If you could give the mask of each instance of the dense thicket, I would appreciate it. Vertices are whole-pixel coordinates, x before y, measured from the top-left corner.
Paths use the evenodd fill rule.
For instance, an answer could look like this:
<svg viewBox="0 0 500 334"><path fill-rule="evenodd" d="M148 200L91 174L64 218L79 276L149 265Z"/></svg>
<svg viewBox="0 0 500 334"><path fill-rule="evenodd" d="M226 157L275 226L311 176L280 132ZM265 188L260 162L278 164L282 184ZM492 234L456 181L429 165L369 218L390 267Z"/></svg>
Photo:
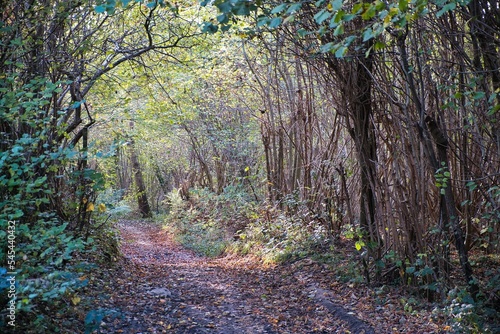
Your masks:
<svg viewBox="0 0 500 334"><path fill-rule="evenodd" d="M102 174L97 171L96 149L92 150L91 128L96 124L96 113L88 97L97 81L109 75L117 67L130 61L140 62L149 51L168 55L168 49L185 46L184 40L190 37L189 22L181 19L175 10L158 4L100 7L95 1L1 1L0 12L0 209L1 240L0 251L2 286L0 305L3 311L8 302L5 283L6 274L14 272L17 286L15 304L20 316L43 323L44 314L61 299L71 300L73 288L86 282L78 278L84 267L77 265L68 266L74 252L83 250L88 237L104 224L95 217L107 210L105 205L96 203L98 191L103 190L105 181ZM162 27L161 36L155 28L158 22L170 22ZM16 225L11 238L7 239L8 225ZM8 320L2 316L2 323Z"/></svg>
<svg viewBox="0 0 500 334"><path fill-rule="evenodd" d="M454 245L463 274L473 293L478 291L467 255L471 249L480 249L487 253L498 252L499 187L499 66L498 3L472 1L468 4L413 2L401 1L397 3L326 1L255 5L239 2L215 1L221 13L217 23L206 23L206 30L226 29L233 17L255 13L253 28L242 29L260 53L246 59L257 81L256 87L262 100L261 133L265 156L269 200L282 202L292 194L337 235L347 223L358 227L359 246L366 246L364 262L376 279L400 277L405 281L423 285L431 297L435 291L443 292L449 276L451 245Z"/></svg>
<svg viewBox="0 0 500 334"><path fill-rule="evenodd" d="M258 214L268 229L277 217L287 216L306 230L321 225L328 237L353 236L367 282L397 281L418 287L430 298L443 297L448 288L457 284L450 273L458 266L474 298L480 289L469 259L471 251L498 255L500 226L500 30L498 1L443 2L409 1L388 2L322 1L282 2L212 1L220 13L200 12L189 4L158 1L33 1L3 0L0 25L0 218L2 224L0 258L4 267L8 246L5 240L8 221L17 221L17 269L23 291L17 308L30 311L46 302L66 294L70 278L77 285L76 269L65 270L72 253L84 248L85 240L75 236L88 236L106 222L104 212L124 201L146 218L169 208L173 192L188 202L195 188L213 201L220 212L249 211L236 224L239 231ZM498 302L498 289L485 299ZM201 31L214 33L219 29L225 33L200 36ZM252 203L251 210L242 203Z"/></svg>
<svg viewBox="0 0 500 334"><path fill-rule="evenodd" d="M424 2L372 3L331 1L253 4L235 1L214 1L220 13L217 19L202 25L205 31L227 30L232 23L239 36L208 36L198 46L198 57L193 57L192 50L177 56L191 67L178 68L170 72L157 71L158 81L148 84L153 93L149 99L143 97L141 117L159 116L156 128L144 121L143 138L148 140L141 143L143 167L148 178L146 190L158 211L167 193L175 188L187 200L190 187L204 188L219 194L229 187L242 186L252 200L266 201L290 214L303 216L304 226L311 222L321 223L332 237L347 233L355 236L368 281L391 281L396 278L408 284L421 286L431 299L451 285L450 271L457 263L474 295L478 289L469 260L469 252L476 249L487 254L498 252L499 160L498 121L498 23L495 19L497 3L428 3ZM129 169L128 157L124 156L119 174ZM162 145L152 144L154 137L168 138ZM221 46L214 50L209 43Z"/></svg>

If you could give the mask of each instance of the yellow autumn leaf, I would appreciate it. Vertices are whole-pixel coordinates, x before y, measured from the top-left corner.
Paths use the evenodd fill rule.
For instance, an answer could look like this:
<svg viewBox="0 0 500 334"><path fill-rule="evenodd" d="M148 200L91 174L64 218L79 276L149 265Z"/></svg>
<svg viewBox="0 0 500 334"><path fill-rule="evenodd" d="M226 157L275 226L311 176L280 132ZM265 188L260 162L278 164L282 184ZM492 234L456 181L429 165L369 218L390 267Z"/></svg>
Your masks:
<svg viewBox="0 0 500 334"><path fill-rule="evenodd" d="M385 17L384 20L384 27L386 27L390 25L392 18L393 17L389 15Z"/></svg>
<svg viewBox="0 0 500 334"><path fill-rule="evenodd" d="M98 211L101 213L106 211L106 205L104 203L100 203L98 207Z"/></svg>
<svg viewBox="0 0 500 334"><path fill-rule="evenodd" d="M87 199L85 198L83 198L82 201L85 205L87 203Z"/></svg>
<svg viewBox="0 0 500 334"><path fill-rule="evenodd" d="M398 14L399 13L399 9L395 7L391 7L393 8L390 8L389 13L390 15L389 16L391 17Z"/></svg>
<svg viewBox="0 0 500 334"><path fill-rule="evenodd" d="M94 211L94 204L91 202L90 201L88 205L87 206L86 212L87 210L87 212L92 211Z"/></svg>
<svg viewBox="0 0 500 334"><path fill-rule="evenodd" d="M75 296L71 298L71 303L75 306L79 304L81 300L81 298L77 296Z"/></svg>

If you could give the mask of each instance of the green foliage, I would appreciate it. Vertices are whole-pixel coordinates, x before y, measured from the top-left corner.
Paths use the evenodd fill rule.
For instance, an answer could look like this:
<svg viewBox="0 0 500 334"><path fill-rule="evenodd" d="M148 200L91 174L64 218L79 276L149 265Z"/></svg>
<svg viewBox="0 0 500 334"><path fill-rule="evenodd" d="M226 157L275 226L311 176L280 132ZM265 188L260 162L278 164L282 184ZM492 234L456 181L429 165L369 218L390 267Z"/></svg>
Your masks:
<svg viewBox="0 0 500 334"><path fill-rule="evenodd" d="M350 224L346 224L343 229L342 234L345 238L351 240L355 240L355 247L357 251L361 251L363 247L367 246L363 240L366 234L360 227L355 227Z"/></svg>
<svg viewBox="0 0 500 334"><path fill-rule="evenodd" d="M163 7L167 7L172 10L176 10L177 8L175 4L172 5L170 2L162 0L108 0L102 1L104 0L99 0L94 8L95 12L99 14L105 13L108 15L113 15L119 7L126 8L132 3L140 3L149 9L152 10L159 6Z"/></svg>
<svg viewBox="0 0 500 334"><path fill-rule="evenodd" d="M274 206L267 206L264 204L256 208L258 208L250 222L245 228L237 232L237 241L231 246L232 250L245 254L252 253L261 257L266 262L281 262L289 260L293 258L300 258L314 253L319 249L323 249L329 242L329 240L326 229L320 224L314 221L308 221L307 217L302 216L298 213L291 216L286 214Z"/></svg>
<svg viewBox="0 0 500 334"><path fill-rule="evenodd" d="M480 247L485 250L493 249L497 248L500 242L496 236L495 230L500 221L500 187L495 185L491 186L484 191L482 191L481 186L476 181L468 181L466 187L470 193L480 192L487 196L484 196L485 200L479 203L474 203L482 214L478 217L474 217L471 221L478 228L479 234L475 237ZM462 202L462 206L470 206L474 204L467 200Z"/></svg>
<svg viewBox="0 0 500 334"><path fill-rule="evenodd" d="M109 217L113 220L116 220L130 214L132 210L126 201L123 200L124 190L116 190L111 187L107 187L107 188L100 192L99 193L96 201L101 207L102 215Z"/></svg>
<svg viewBox="0 0 500 334"><path fill-rule="evenodd" d="M226 251L244 254L252 253L261 257L267 262L279 262L288 260L294 257L303 257L310 253L314 253L317 248L322 248L329 242L325 228L315 222L304 223L305 217L296 216L292 217L286 215L275 207L267 206L261 206L251 201L251 195L245 192L241 187L226 187L220 195L204 190L194 190L191 202L183 202L176 192L172 193L169 199L172 209L166 220L168 225L174 232L181 243L201 254L208 256L217 256Z"/></svg>
<svg viewBox="0 0 500 334"><path fill-rule="evenodd" d="M93 333L100 328L103 319L105 318L114 319L119 317L118 311L110 309L98 308L100 309L94 309L88 312L86 316L84 321L85 329L85 334Z"/></svg>
<svg viewBox="0 0 500 334"><path fill-rule="evenodd" d="M205 191L200 191L201 195L197 194L192 201L196 204L183 202L178 193L175 191L169 195L169 201L171 204L171 210L166 220L167 225L175 234L178 241L186 247L193 250L198 254L210 257L215 257L220 255L224 252L227 245L226 233L224 229L224 218L228 218L224 214L224 210L220 210L223 199L216 195Z"/></svg>
<svg viewBox="0 0 500 334"><path fill-rule="evenodd" d="M448 186L451 177L451 173L449 172L448 168L445 163L446 162L442 162L442 167L437 170L434 175L436 182L436 187L440 188L440 192L443 196L445 194L445 190Z"/></svg>
<svg viewBox="0 0 500 334"><path fill-rule="evenodd" d="M469 1L441 0L431 2L424 0L403 0L388 2L378 0L371 2L349 2L338 0L320 0L310 3L305 1L272 3L263 1L251 2L240 0L219 0L213 1L204 0L200 2L201 6L214 5L224 19L215 24L211 22L205 22L202 26L203 32L214 33L220 29L225 32L231 28L231 23L236 23L239 16L249 16L253 14L259 16L254 27L246 27L246 33L252 35L261 31L264 26L271 30L276 29L283 25L296 25L297 36L301 38L311 34L330 39L332 35L336 38L332 41L328 41L317 47L320 53L332 53L338 58L342 58L348 55L350 50L356 52L363 52L367 55L373 51L378 51L386 46L383 36L388 34L401 32L421 17L434 13L438 18L450 11L456 10L457 5L466 5ZM347 30L349 23L363 21L363 27L359 29ZM300 23L308 15L312 15L312 24L308 26ZM302 19L296 21L296 17Z"/></svg>
<svg viewBox="0 0 500 334"><path fill-rule="evenodd" d="M434 314L444 316L448 321L449 326L451 327L454 333L463 333L472 334L493 333L489 326L483 322L484 316L484 311L481 306L481 303L475 302L468 292L457 288L449 291L447 299L447 304L442 308L435 308L433 311Z"/></svg>
<svg viewBox="0 0 500 334"><path fill-rule="evenodd" d="M21 126L28 126L33 134L25 133L13 142L7 144L7 148L0 153L0 186L3 194L0 204L0 209L6 219L14 220L24 216L24 220L32 220L32 213L49 202L51 193L48 187L47 175L42 175L37 171L46 169L53 172L57 170L57 166L71 158L75 155L74 151L68 149L50 148L46 143L46 139L49 133L50 117L40 117L38 109L44 106L54 90L58 90L57 86L40 79L35 80L16 91L12 91L1 95L0 104L0 121L11 124L12 127ZM37 98L40 93L45 98ZM51 89L45 87L46 83Z"/></svg>
<svg viewBox="0 0 500 334"><path fill-rule="evenodd" d="M16 75L1 80L0 87L12 86L12 90L1 90L0 95L0 123L9 124L12 131L9 135L16 133L17 128L25 128L24 134L14 140L6 140L1 144L5 147L0 153L0 263L4 264L9 263L9 267L2 271L2 282L7 272L15 272L17 300L16 307L22 317L33 320L38 313L38 322L43 323L43 313L55 306L62 306L61 300L68 298L77 289L86 284L86 280L80 280L80 272L84 269L70 264L73 254L84 250L85 242L67 231L68 224L62 222L57 212L48 209L48 205L56 195L53 185L59 177L60 168L76 158L79 154L74 149L54 146L49 144L48 138L53 128L50 117L45 117L42 111L52 97L53 93L60 90L60 83L53 83L41 78L35 79L17 89L14 83ZM3 284L0 288L0 301L2 309L7 305L6 288ZM16 226L13 230L14 239L9 244L7 236L8 226ZM22 322L17 323L22 328Z"/></svg>
<svg viewBox="0 0 500 334"><path fill-rule="evenodd" d="M403 306L404 311L408 313L412 314L416 311L413 310L418 306L418 302L415 298L411 297L409 298L401 298L400 301Z"/></svg>

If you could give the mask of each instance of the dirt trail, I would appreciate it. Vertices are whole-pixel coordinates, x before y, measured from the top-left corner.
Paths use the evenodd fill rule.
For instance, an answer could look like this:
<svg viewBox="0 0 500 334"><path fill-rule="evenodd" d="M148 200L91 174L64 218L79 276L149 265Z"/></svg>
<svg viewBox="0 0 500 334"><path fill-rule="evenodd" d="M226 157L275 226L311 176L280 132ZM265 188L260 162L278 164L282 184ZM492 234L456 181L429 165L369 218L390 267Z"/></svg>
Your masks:
<svg viewBox="0 0 500 334"><path fill-rule="evenodd" d="M393 332L378 328L376 332L368 322L374 314L357 312L355 303L348 308L341 304L333 293L317 280L328 275L318 264L305 262L300 265L290 265L275 267L266 267L249 258L227 257L212 259L197 256L175 243L167 232L154 225L133 221L122 221L119 225L122 236L122 251L126 260L112 276L103 290L99 307L106 310L108 315L104 318L99 333L213 333L219 334L246 333L374 333Z"/></svg>

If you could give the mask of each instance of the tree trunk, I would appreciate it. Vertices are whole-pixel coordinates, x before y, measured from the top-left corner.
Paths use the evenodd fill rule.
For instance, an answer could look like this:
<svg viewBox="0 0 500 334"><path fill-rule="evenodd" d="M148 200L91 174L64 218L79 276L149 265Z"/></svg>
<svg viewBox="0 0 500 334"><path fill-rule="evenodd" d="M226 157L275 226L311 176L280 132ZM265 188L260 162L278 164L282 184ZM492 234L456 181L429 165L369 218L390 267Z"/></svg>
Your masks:
<svg viewBox="0 0 500 334"><path fill-rule="evenodd" d="M455 200L450 183L444 189L444 200L449 222L453 232L455 242L463 272L470 289L471 294L475 299L480 287L474 281L472 268L468 259L468 253L465 244L464 235L459 223ZM427 116L425 120L438 150L438 158L442 165L442 168L448 170L449 159L447 154L448 142L446 135L440 128L436 121L429 116Z"/></svg>
<svg viewBox="0 0 500 334"><path fill-rule="evenodd" d="M376 222L376 201L374 188L375 184L377 154L376 149L375 130L372 118L372 106L371 91L372 81L371 72L373 61L373 57L370 53L369 57L359 59L349 67L351 74L345 86L346 94L352 109L349 115L352 127L349 132L355 143L358 157L358 162L361 174L360 213L360 226L365 232L367 237L367 241L374 245L378 245L380 241L379 233Z"/></svg>
<svg viewBox="0 0 500 334"><path fill-rule="evenodd" d="M135 147L135 142L132 138L129 145L130 149L130 155L132 166L132 171L136 185L137 191L138 208L143 218L148 218L152 217L152 211L148 201L146 189L144 181L141 167ZM130 126L133 130L133 124L131 121Z"/></svg>

